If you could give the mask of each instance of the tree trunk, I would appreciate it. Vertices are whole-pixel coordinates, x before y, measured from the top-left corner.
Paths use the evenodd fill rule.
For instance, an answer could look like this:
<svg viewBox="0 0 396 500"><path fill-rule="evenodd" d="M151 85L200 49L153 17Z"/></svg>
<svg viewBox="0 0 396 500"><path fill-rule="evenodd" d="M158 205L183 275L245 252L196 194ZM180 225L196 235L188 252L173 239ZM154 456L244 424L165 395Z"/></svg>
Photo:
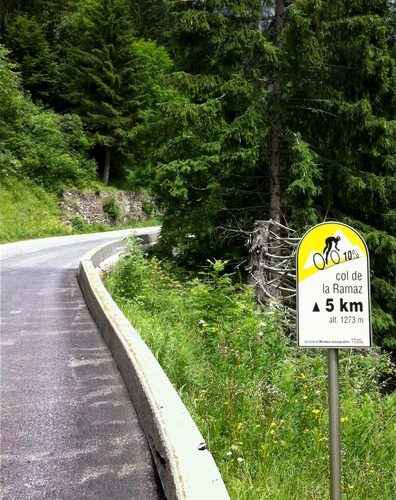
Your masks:
<svg viewBox="0 0 396 500"><path fill-rule="evenodd" d="M281 226L277 224L271 224L271 220L280 223L281 219L281 141L283 133L283 125L281 111L282 93L279 69L274 72L271 94L274 112L269 140L270 180L269 221L255 221L252 239L250 269L250 280L254 289L257 302L262 303L268 299L281 297L281 292L276 286L276 275L271 271L277 268L278 256L282 253L279 244L271 235L271 231L279 236ZM283 27L285 12L285 0L276 0L273 24L271 30L273 43L278 47L280 46L280 35Z"/></svg>
<svg viewBox="0 0 396 500"><path fill-rule="evenodd" d="M255 221L253 231L251 246L251 251L249 281L253 287L255 294L255 299L259 304L263 304L268 297L267 289L269 278L268 273L265 269L265 259L268 252L269 232L269 221Z"/></svg>
<svg viewBox="0 0 396 500"><path fill-rule="evenodd" d="M108 146L105 151L105 157L104 168L103 173L102 180L105 185L108 185L109 181L109 177L111 158L111 150Z"/></svg>
<svg viewBox="0 0 396 500"><path fill-rule="evenodd" d="M271 219L277 222L281 222L281 163L280 140L282 133L282 121L280 115L278 114L275 119L270 138L270 207L269 214Z"/></svg>
<svg viewBox="0 0 396 500"><path fill-rule="evenodd" d="M283 132L283 124L280 112L282 94L281 87L280 75L275 73L273 81L272 97L275 111L270 138L270 208L269 212L270 218L277 222L281 222L281 140ZM280 36L283 26L286 8L285 7L285 0L276 0L275 8L274 27L273 41L278 48L280 44Z"/></svg>

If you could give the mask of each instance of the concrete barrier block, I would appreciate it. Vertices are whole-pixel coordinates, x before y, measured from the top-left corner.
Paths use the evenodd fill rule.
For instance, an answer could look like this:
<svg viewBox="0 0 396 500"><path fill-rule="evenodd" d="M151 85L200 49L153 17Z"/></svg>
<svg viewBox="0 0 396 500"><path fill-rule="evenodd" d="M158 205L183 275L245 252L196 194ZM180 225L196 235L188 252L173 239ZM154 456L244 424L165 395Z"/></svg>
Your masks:
<svg viewBox="0 0 396 500"><path fill-rule="evenodd" d="M119 242L102 246L87 254L81 259L78 276L80 285L88 307L113 355L133 401L149 443L150 447L166 497L171 500L228 500L229 496L219 471L211 454L207 449L202 436L195 423L171 383L154 356L137 332L125 317L104 287L100 279L98 267L101 263L119 251ZM154 244L159 234L159 230L145 233L141 229L144 244Z"/></svg>

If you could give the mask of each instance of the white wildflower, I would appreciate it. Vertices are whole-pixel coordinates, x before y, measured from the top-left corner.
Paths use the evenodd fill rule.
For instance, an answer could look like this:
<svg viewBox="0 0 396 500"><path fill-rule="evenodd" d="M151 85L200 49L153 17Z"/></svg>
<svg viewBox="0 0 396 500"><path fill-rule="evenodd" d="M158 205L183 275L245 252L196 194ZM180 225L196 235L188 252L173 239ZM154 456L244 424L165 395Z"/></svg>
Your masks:
<svg viewBox="0 0 396 500"><path fill-rule="evenodd" d="M241 463L245 461L244 460L242 457L238 457L237 460L240 464Z"/></svg>

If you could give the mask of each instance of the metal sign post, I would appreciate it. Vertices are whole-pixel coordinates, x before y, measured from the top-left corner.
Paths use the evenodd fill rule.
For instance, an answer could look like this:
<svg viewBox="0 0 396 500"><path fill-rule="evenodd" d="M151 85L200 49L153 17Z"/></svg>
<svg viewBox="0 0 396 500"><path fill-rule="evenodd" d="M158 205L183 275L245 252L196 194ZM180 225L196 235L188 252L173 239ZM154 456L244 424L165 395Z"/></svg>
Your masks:
<svg viewBox="0 0 396 500"><path fill-rule="evenodd" d="M341 464L340 441L340 416L339 383L339 374L338 349L328 349L327 353L328 367L328 393L329 415L329 440L330 462L330 482L331 500L341 500Z"/></svg>
<svg viewBox="0 0 396 500"><path fill-rule="evenodd" d="M297 320L298 346L304 348L327 348L328 368L329 434L330 464L330 482L331 500L341 500L340 411L338 349L343 348L356 348L371 347L371 316L369 266L369 258L367 246L360 234L349 226L336 222L327 222L315 226L306 232L300 242L297 252Z"/></svg>

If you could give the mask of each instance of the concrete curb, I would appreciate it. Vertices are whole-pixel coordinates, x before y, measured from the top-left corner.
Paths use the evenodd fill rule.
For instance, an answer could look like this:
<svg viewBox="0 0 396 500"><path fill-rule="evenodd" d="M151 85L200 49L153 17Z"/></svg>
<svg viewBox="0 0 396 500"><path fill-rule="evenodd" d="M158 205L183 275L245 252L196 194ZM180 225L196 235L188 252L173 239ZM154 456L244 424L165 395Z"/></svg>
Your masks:
<svg viewBox="0 0 396 500"><path fill-rule="evenodd" d="M78 280L88 307L114 357L135 406L150 446L166 498L170 500L228 500L229 496L219 471L210 452L206 448L203 438L191 416L151 351L125 317L102 284L97 267L102 262L120 251L123 242L118 241L97 248L87 254L81 259L78 275ZM136 236L143 239L143 246L149 246L154 244L159 235L159 228L137 231Z"/></svg>

